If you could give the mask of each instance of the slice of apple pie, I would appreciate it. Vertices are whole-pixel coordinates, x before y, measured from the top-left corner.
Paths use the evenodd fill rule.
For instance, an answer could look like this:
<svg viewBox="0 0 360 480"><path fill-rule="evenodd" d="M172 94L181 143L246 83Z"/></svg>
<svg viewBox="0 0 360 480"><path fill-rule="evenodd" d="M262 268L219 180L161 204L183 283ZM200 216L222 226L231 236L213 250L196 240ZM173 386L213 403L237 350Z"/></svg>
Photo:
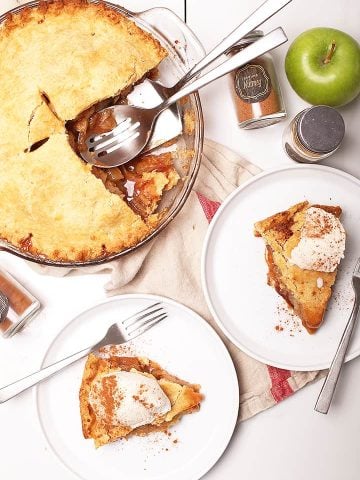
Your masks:
<svg viewBox="0 0 360 480"><path fill-rule="evenodd" d="M320 326L323 320L327 305L332 293L332 287L335 281L339 264L344 255L346 233L339 219L342 211L339 206L311 205L307 200L293 206L286 210L255 223L255 236L261 236L266 242L266 260L269 268L268 273L268 283L280 294L299 317L309 333L314 333Z"/></svg>
<svg viewBox="0 0 360 480"><path fill-rule="evenodd" d="M143 436L155 431L164 431L175 423L184 415L198 410L203 399L199 385L190 384L170 374L153 361L143 357L128 357L112 356L108 358L101 358L91 354L86 362L80 392L80 410L84 438L93 438L96 448L116 440L133 434Z"/></svg>

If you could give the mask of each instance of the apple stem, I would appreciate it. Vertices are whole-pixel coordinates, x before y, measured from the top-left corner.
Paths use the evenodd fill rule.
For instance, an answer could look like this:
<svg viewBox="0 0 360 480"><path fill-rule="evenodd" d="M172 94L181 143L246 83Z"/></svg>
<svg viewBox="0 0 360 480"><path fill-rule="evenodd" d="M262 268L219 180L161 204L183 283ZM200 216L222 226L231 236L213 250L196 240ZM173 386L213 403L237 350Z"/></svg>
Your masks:
<svg viewBox="0 0 360 480"><path fill-rule="evenodd" d="M329 48L326 56L324 60L323 61L324 65L325 64L331 63L330 62L332 58L336 48L336 44L333 40Z"/></svg>

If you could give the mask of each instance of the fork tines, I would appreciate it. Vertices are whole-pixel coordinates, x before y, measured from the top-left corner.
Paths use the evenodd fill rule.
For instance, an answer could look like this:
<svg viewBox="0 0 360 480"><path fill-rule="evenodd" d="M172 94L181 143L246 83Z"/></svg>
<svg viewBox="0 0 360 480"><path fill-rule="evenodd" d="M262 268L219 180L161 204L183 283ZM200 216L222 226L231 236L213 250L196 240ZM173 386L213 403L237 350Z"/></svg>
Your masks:
<svg viewBox="0 0 360 480"><path fill-rule="evenodd" d="M145 332L166 318L168 317L167 312L161 302L157 302L153 304L130 317L129 317L122 322L122 324L125 329L127 335L131 338L133 338Z"/></svg>
<svg viewBox="0 0 360 480"><path fill-rule="evenodd" d="M126 118L111 131L100 135L96 135L88 139L87 144L90 152L94 153L99 156L104 154L113 152L123 146L127 142L139 136L138 126L140 126L140 122L131 123L131 118Z"/></svg>
<svg viewBox="0 0 360 480"><path fill-rule="evenodd" d="M131 123L131 119L130 118L126 118L117 124L117 125L114 129L108 132L103 133L94 135L90 137L89 138L89 143L94 145L95 146L103 141L108 138L111 138L124 131L129 127Z"/></svg>
<svg viewBox="0 0 360 480"><path fill-rule="evenodd" d="M141 123L137 122L133 124L129 124L120 131L115 132L105 137L104 135L98 140L91 143L89 151L99 154L102 152L110 153L114 150L118 148L130 139L135 138L140 134L137 130Z"/></svg>

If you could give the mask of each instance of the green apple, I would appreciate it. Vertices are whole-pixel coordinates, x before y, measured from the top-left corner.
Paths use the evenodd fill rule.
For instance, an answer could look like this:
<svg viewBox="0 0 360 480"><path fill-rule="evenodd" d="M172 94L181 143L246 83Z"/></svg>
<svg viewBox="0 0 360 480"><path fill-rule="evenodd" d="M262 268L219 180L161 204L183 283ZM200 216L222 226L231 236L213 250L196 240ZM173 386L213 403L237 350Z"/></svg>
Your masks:
<svg viewBox="0 0 360 480"><path fill-rule="evenodd" d="M352 101L360 93L360 46L356 40L342 31L330 28L314 28L304 32L295 39L288 50L285 61L285 68L288 79L295 92L306 101L314 105L342 106Z"/></svg>

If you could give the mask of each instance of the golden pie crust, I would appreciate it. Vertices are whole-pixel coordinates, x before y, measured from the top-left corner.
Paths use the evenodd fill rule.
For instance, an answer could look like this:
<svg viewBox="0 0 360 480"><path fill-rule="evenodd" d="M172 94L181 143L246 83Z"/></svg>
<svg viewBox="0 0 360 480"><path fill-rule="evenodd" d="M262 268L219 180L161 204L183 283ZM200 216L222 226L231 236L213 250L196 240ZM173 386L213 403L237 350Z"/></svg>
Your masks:
<svg viewBox="0 0 360 480"><path fill-rule="evenodd" d="M87 261L117 252L135 245L150 234L159 219L153 215L148 220L131 208L124 197L108 190L103 182L93 174L91 167L82 161L69 144L66 122L74 119L83 111L102 100L116 96L140 80L160 63L167 53L157 41L124 16L102 3L89 3L85 0L54 0L40 3L39 7L27 8L18 13L10 14L0 28L0 162L0 237L14 245L33 254L59 261ZM157 170L146 173L153 176L151 188L158 186L150 214L156 209L163 190L175 184L179 178L174 168L160 174Z"/></svg>
<svg viewBox="0 0 360 480"><path fill-rule="evenodd" d="M107 358L101 358L90 353L86 363L79 394L80 402L80 410L83 434L86 439L93 438L96 448L130 435L145 436L156 431L164 431L180 420L183 415L196 411L200 408L200 404L204 397L199 391L200 385L190 384L170 374L155 362L143 357L129 357L111 356ZM89 396L92 383L100 375L120 371L133 371L154 377L158 382L160 386L171 402L171 410L155 423L146 425L132 429L128 426L108 424L105 419L98 419L95 415L89 402Z"/></svg>
<svg viewBox="0 0 360 480"><path fill-rule="evenodd" d="M300 318L304 326L309 333L314 333L321 325L325 314L327 305L332 293L332 287L335 282L337 271L331 272L321 272L310 270L304 270L289 262L291 252L299 242L301 229L304 223L306 210L312 206L323 209L339 218L342 211L339 206L313 205L306 201L295 205L284 211L271 216L255 224L255 236L261 236L266 242L266 259L268 266L268 284L274 287L277 292L285 299L288 304ZM318 287L320 277L322 286Z"/></svg>

